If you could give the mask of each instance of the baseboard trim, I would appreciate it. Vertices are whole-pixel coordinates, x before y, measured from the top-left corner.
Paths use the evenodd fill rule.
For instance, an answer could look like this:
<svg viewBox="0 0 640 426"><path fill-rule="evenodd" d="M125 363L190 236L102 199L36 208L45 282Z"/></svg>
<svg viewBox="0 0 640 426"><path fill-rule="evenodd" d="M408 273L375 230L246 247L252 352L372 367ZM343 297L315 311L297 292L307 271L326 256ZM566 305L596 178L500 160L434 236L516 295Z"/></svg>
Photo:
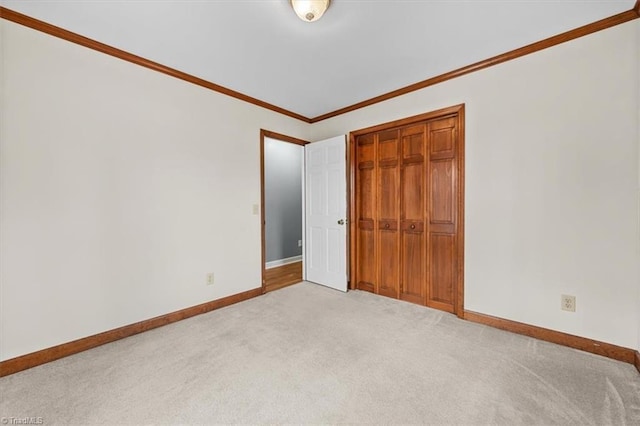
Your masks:
<svg viewBox="0 0 640 426"><path fill-rule="evenodd" d="M287 258L271 261L265 263L265 269L271 269L277 267L286 265L302 261L302 255L297 255L299 256L295 256Z"/></svg>
<svg viewBox="0 0 640 426"><path fill-rule="evenodd" d="M640 373L640 351L636 351L635 354L634 364L639 373Z"/></svg>
<svg viewBox="0 0 640 426"><path fill-rule="evenodd" d="M469 321L486 325L496 328L546 341L603 356L636 365L640 373L640 361L638 353L632 349L590 339L531 325L470 311L465 310L463 318Z"/></svg>
<svg viewBox="0 0 640 426"><path fill-rule="evenodd" d="M76 340L0 362L0 377L5 376L81 352L118 340L191 317L205 313L262 295L262 287L222 298L139 322Z"/></svg>

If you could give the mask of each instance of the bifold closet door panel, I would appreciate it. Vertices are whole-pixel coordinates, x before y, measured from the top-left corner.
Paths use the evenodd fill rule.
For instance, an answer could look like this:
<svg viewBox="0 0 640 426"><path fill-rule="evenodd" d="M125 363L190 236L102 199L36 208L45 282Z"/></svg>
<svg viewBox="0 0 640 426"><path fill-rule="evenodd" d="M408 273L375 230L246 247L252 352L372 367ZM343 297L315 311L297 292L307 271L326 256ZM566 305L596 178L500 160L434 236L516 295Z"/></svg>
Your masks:
<svg viewBox="0 0 640 426"><path fill-rule="evenodd" d="M357 138L357 150L356 155L357 169L356 184L357 234L356 247L357 277L356 288L372 292L375 291L377 265L376 260L375 227L377 203L376 205L376 197L375 142L375 135L369 134Z"/></svg>
<svg viewBox="0 0 640 426"><path fill-rule="evenodd" d="M429 122L428 126L429 140L429 201L428 206L429 226L428 249L429 261L428 294L427 305L438 309L454 312L454 287L457 280L457 219L457 202L458 184L457 180L458 172L457 167L456 118L444 118Z"/></svg>
<svg viewBox="0 0 640 426"><path fill-rule="evenodd" d="M400 168L398 154L399 149L398 130L379 132L377 136L377 173L378 177L377 194L378 219L377 223L378 271L378 285L376 293L390 297L399 298L399 290L400 257L399 242L399 200Z"/></svg>
<svg viewBox="0 0 640 426"><path fill-rule="evenodd" d="M426 301L427 284L426 279L426 260L425 210L426 204L425 191L427 187L426 176L426 124L422 124L401 129L401 151L402 155L400 208L401 212L401 256L401 284L400 299L424 305Z"/></svg>

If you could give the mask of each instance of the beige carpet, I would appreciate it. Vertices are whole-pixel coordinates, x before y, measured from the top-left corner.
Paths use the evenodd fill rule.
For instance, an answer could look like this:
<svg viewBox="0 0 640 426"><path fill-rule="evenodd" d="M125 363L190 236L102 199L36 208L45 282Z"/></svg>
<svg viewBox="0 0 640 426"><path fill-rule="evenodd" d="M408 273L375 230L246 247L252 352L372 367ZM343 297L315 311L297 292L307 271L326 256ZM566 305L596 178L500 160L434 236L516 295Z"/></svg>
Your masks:
<svg viewBox="0 0 640 426"><path fill-rule="evenodd" d="M305 282L226 308L97 348L56 362L0 379L0 417L42 417L45 424L156 424L271 423L372 423L546 425L640 425L640 376L631 365L463 321L444 313L363 292L342 293Z"/></svg>

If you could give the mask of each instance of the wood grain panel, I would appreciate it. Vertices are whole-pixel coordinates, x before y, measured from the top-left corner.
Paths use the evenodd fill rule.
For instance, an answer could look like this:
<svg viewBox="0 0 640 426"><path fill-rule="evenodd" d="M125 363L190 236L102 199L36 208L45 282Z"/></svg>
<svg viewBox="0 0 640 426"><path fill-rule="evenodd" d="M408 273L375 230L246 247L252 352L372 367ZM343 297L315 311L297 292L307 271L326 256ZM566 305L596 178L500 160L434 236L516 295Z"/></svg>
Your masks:
<svg viewBox="0 0 640 426"><path fill-rule="evenodd" d="M400 228L402 231L417 234L424 232L424 221L406 220L402 220L401 223Z"/></svg>
<svg viewBox="0 0 640 426"><path fill-rule="evenodd" d="M426 284L424 242L424 232L419 232L406 231L402 233L402 274L400 298L403 300L423 305L425 304Z"/></svg>
<svg viewBox="0 0 640 426"><path fill-rule="evenodd" d="M11 374L100 346L112 342L159 327L188 318L259 296L263 293L262 287L222 298L146 320L56 346L0 362L0 377Z"/></svg>
<svg viewBox="0 0 640 426"><path fill-rule="evenodd" d="M369 163L373 163L375 156L375 147L373 143L368 143L359 145L358 150L358 164Z"/></svg>
<svg viewBox="0 0 640 426"><path fill-rule="evenodd" d="M375 288L374 284L369 282L359 281L356 285L356 289L373 293L375 292Z"/></svg>
<svg viewBox="0 0 640 426"><path fill-rule="evenodd" d="M399 182L400 178L398 156L399 143L397 130L379 132L377 145L378 163L378 183L377 190L378 202L377 207L378 229L377 233L378 261L378 282L377 293L385 296L397 298L399 287L399 232L398 228L399 210Z"/></svg>
<svg viewBox="0 0 640 426"><path fill-rule="evenodd" d="M399 282L399 265L400 261L399 257L398 242L399 233L397 229L391 230L384 229L379 231L378 241L379 253L379 276L378 289L377 293L389 297L398 298Z"/></svg>
<svg viewBox="0 0 640 426"><path fill-rule="evenodd" d="M614 359L632 364L634 364L634 358L637 352L631 349L611 344L540 327L475 312L471 311L464 311L463 318L469 321L486 325L496 328L550 342Z"/></svg>
<svg viewBox="0 0 640 426"><path fill-rule="evenodd" d="M398 129L392 129L390 130L383 130L378 133L377 138L379 143L383 143L388 141L395 143L398 139ZM388 154L381 152L380 157L382 159L389 157L396 157L397 151L390 150Z"/></svg>
<svg viewBox="0 0 640 426"><path fill-rule="evenodd" d="M383 159L379 160L378 164L380 168L395 168L398 166L398 162L397 158L390 159L386 158L388 159Z"/></svg>
<svg viewBox="0 0 640 426"><path fill-rule="evenodd" d="M358 220L358 227L356 231L356 251L354 258L356 263L355 268L357 288L373 292L377 281L377 248L374 225L377 217L377 198L376 194L377 178L377 172L375 168L376 148L374 135L364 135L356 139L358 148L355 154L355 160L359 166L356 176L356 216Z"/></svg>
<svg viewBox="0 0 640 426"><path fill-rule="evenodd" d="M369 220L373 221L376 214L375 211L376 207L375 198L375 172L373 168L359 169L358 177L360 186L359 197L360 201L359 212L359 220Z"/></svg>
<svg viewBox="0 0 640 426"><path fill-rule="evenodd" d="M371 134L364 134L357 137L357 145L358 147L362 147L366 145L373 145L375 142L375 136L372 132ZM358 150L358 154L359 154L363 151Z"/></svg>
<svg viewBox="0 0 640 426"><path fill-rule="evenodd" d="M402 154L403 164L409 164L413 158L414 159L421 162L424 161L425 153L425 134L426 126L423 124L403 128L401 132L402 150Z"/></svg>
<svg viewBox="0 0 640 426"><path fill-rule="evenodd" d="M359 229L366 230L374 230L374 223L375 223L373 219L361 219L358 221L359 225Z"/></svg>
<svg viewBox="0 0 640 426"><path fill-rule="evenodd" d="M392 231L394 232L398 230L398 223L396 219L394 218L381 218L378 222L378 229L382 231Z"/></svg>
<svg viewBox="0 0 640 426"><path fill-rule="evenodd" d="M402 220L424 221L424 198L425 184L424 162L405 164L402 170Z"/></svg>
<svg viewBox="0 0 640 426"><path fill-rule="evenodd" d="M358 169L363 170L372 169L376 166L375 165L373 161L366 161L359 164L358 165Z"/></svg>
<svg viewBox="0 0 640 426"><path fill-rule="evenodd" d="M429 206L430 222L434 224L438 223L449 224L455 223L456 212L455 187L454 160L445 160L443 161L432 161L430 167L430 197Z"/></svg>
<svg viewBox="0 0 640 426"><path fill-rule="evenodd" d="M378 144L378 157L379 163L384 164L385 160L397 161L398 155L398 138L391 138L387 137L387 138L383 140L381 139ZM397 135L397 131L392 134Z"/></svg>
<svg viewBox="0 0 640 426"><path fill-rule="evenodd" d="M453 223L429 223L428 227L431 234L435 233L442 234L455 234L456 232L456 225Z"/></svg>
<svg viewBox="0 0 640 426"><path fill-rule="evenodd" d="M375 231L377 278L373 292L463 315L463 259L464 255L462 229L464 207L463 182L459 181L464 169L464 104L449 108L363 129L352 133L355 140L366 135L367 141L376 140L376 158L366 164L376 172L376 195L375 222L359 220L357 227ZM358 276L356 288L371 289L370 282ZM365 263L358 254L351 257L357 262ZM355 274L364 275L365 271L356 267ZM364 163L355 163L352 167L362 169ZM361 151L361 144L357 143L356 151ZM363 202L356 199L355 204L359 205ZM397 278L397 284L391 280Z"/></svg>
<svg viewBox="0 0 640 426"><path fill-rule="evenodd" d="M459 117L449 116L431 120L428 125L429 145L429 193L428 208L429 222L428 249L429 267L427 301L428 306L451 312L456 312L458 298L456 294L458 290L458 265L460 253L457 246L456 227L458 220L458 207L460 200L460 195L457 190L457 166L461 160L457 156L459 141L457 137L456 126Z"/></svg>
<svg viewBox="0 0 640 426"><path fill-rule="evenodd" d="M449 157L453 156L453 151L455 147L453 138L451 136L451 132L445 130L445 131L432 132L431 149L431 154L437 154L446 153Z"/></svg>
<svg viewBox="0 0 640 426"><path fill-rule="evenodd" d="M375 223L378 276L374 292L463 315L463 280L464 251L461 225L464 209L464 182L460 181L464 174L464 104L352 132L354 138L366 136L368 140L376 139L377 153L373 167L377 174ZM398 287L389 281L398 274ZM356 284L357 288L370 287L364 279L362 284ZM364 230L365 222L361 222L357 227ZM371 222L366 222L366 227L371 228ZM359 261L355 255L352 260Z"/></svg>
<svg viewBox="0 0 640 426"><path fill-rule="evenodd" d="M430 285L429 290L429 297L428 306L432 302L449 305L453 308L454 300L453 294L456 274L455 247L455 236L447 234L431 234L429 240L429 260L430 274L429 281Z"/></svg>
<svg viewBox="0 0 640 426"><path fill-rule="evenodd" d="M379 217L388 220L393 220L397 217L398 209L398 184L399 179L397 166L395 167L390 167L380 168L378 172L379 176L378 192L379 196L378 213Z"/></svg>
<svg viewBox="0 0 640 426"><path fill-rule="evenodd" d="M424 208L425 174L424 170L425 164L425 141L424 126L419 127L420 132L416 134L403 135L402 140L402 148L403 152L401 178L402 182L401 201L402 205L401 210L401 218L406 219L420 221L424 220Z"/></svg>
<svg viewBox="0 0 640 426"><path fill-rule="evenodd" d="M432 160L448 158L453 158L455 155L456 144L455 129L455 118L452 117L434 121L429 124L430 140L430 159Z"/></svg>
<svg viewBox="0 0 640 426"><path fill-rule="evenodd" d="M373 221L371 221L371 229L360 228L358 232L358 246L357 269L357 275L359 282L365 283L371 286L373 292L374 284L376 281L376 271L375 240L375 233L373 229Z"/></svg>
<svg viewBox="0 0 640 426"><path fill-rule="evenodd" d="M426 253L426 236L424 231L425 211L425 192L427 188L425 184L426 142L426 124L420 124L407 127L401 130L402 165L401 174L401 258L401 269L400 298L403 300L424 305L426 300L427 285L426 266L427 262Z"/></svg>

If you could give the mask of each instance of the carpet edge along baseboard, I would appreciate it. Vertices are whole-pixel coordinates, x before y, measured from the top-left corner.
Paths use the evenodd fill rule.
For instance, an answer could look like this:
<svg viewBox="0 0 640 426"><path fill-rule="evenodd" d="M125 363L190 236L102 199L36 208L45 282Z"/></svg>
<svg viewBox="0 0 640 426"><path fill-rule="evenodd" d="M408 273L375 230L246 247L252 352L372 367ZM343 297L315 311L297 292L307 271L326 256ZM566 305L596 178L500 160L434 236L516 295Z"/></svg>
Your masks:
<svg viewBox="0 0 640 426"><path fill-rule="evenodd" d="M473 322L489 326L503 330L572 348L588 352L627 363L634 364L640 373L640 354L636 351L632 349L583 337L573 335L562 332L492 316L471 311L464 310L464 319Z"/></svg>
<svg viewBox="0 0 640 426"><path fill-rule="evenodd" d="M12 374L65 357L156 328L227 306L262 295L262 287L222 298L111 330L0 362L0 377ZM490 326L496 328L584 351L632 364L640 372L640 352L632 349L527 324L465 310L463 318L468 321Z"/></svg>
<svg viewBox="0 0 640 426"><path fill-rule="evenodd" d="M69 342L17 357L0 362L0 377L5 376L81 352L140 333L227 306L256 297L262 294L262 287L254 289L232 295L142 321Z"/></svg>

